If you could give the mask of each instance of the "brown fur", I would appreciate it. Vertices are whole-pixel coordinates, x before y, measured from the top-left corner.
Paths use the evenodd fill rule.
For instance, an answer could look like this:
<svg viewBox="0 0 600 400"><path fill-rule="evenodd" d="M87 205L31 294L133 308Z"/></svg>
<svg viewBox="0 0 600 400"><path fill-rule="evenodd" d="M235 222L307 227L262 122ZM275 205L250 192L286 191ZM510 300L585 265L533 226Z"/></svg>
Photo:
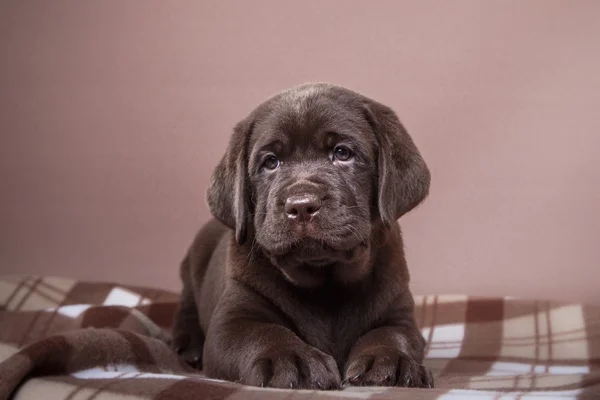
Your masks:
<svg viewBox="0 0 600 400"><path fill-rule="evenodd" d="M430 173L412 140L391 109L351 90L328 84L308 84L285 91L265 101L236 126L228 148L213 175L206 199L215 218L201 229L181 265L181 277L184 287L173 333L173 346L189 363L202 368L208 376L259 386L332 389L343 385L388 385L432 387L432 375L423 365L424 340L416 326L401 233L396 221L423 201L429 192ZM287 208L292 198L316 206L301 220ZM349 149L351 156L347 161L338 146Z"/></svg>

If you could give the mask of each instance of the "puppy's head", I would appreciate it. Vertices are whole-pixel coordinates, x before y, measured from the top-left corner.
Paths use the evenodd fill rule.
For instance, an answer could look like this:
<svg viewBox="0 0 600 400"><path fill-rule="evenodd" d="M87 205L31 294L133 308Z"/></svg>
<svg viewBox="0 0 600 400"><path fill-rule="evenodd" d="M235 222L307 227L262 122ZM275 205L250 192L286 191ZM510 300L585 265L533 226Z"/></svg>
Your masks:
<svg viewBox="0 0 600 400"><path fill-rule="evenodd" d="M363 272L375 228L389 228L401 216L416 207L428 195L430 173L411 138L391 109L362 95L341 87L327 84L307 84L283 92L268 99L236 126L227 151L214 172L207 196L212 215L235 230L237 243L243 244L250 234L260 248L293 283L309 286L321 281L324 274L332 268L354 268Z"/></svg>

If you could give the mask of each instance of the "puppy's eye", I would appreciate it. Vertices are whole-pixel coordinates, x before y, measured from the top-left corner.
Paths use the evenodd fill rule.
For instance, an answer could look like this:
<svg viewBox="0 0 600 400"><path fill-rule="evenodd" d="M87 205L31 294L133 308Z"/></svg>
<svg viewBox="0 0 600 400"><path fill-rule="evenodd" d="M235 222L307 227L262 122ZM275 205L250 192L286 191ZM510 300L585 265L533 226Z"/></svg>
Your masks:
<svg viewBox="0 0 600 400"><path fill-rule="evenodd" d="M352 153L347 147L343 146L335 146L333 154L334 154L334 158L340 161L348 161L351 157L352 159Z"/></svg>
<svg viewBox="0 0 600 400"><path fill-rule="evenodd" d="M273 155L269 155L265 160L263 166L268 169L273 170L277 169L280 165L280 161Z"/></svg>

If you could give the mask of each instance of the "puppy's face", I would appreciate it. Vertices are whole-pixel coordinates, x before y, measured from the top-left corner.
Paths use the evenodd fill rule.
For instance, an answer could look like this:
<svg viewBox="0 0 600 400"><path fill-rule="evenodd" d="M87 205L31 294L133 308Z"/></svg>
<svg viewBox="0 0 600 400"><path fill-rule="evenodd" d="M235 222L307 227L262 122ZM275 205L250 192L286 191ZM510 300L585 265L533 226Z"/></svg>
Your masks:
<svg viewBox="0 0 600 400"><path fill-rule="evenodd" d="M320 268L336 263L353 261L368 246L371 234L377 174L376 159L377 143L366 119L352 103L332 97L326 92L308 88L299 93L288 94L277 101L276 106L268 110L256 120L249 142L250 149L248 170L254 203L254 224L257 242L273 262L289 274L293 269Z"/></svg>
<svg viewBox="0 0 600 400"><path fill-rule="evenodd" d="M429 173L412 141L391 110L354 92L333 85L313 84L292 89L270 98L237 126L227 153L216 170L207 196L214 216L236 230L237 241L243 244L249 231L260 248L291 282L304 286L312 286L322 283L332 274L356 280L368 273L368 256L374 230L391 225L398 217L418 204L426 196L429 183Z"/></svg>

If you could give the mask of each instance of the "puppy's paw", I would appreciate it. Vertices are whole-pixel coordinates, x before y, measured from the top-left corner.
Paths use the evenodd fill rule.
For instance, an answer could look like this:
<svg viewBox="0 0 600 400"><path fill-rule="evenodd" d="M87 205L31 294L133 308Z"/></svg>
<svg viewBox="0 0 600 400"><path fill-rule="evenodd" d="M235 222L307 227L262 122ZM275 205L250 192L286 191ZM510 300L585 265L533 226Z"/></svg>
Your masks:
<svg viewBox="0 0 600 400"><path fill-rule="evenodd" d="M323 390L330 390L339 389L341 381L339 371L335 360L329 355L309 345L296 348L289 348L281 349L258 356L252 363L242 377L242 383L254 386L281 388L316 389Z"/></svg>
<svg viewBox="0 0 600 400"><path fill-rule="evenodd" d="M358 355L348 362L344 376L344 384L351 386L397 386L423 388L432 388L434 384L433 377L430 370L419 364L411 358L404 354L396 350L390 349L379 349L370 353L366 352Z"/></svg>
<svg viewBox="0 0 600 400"><path fill-rule="evenodd" d="M179 332L175 332L172 339L171 346L188 364L197 369L202 369L202 362L204 339L201 332L191 332L181 331Z"/></svg>

